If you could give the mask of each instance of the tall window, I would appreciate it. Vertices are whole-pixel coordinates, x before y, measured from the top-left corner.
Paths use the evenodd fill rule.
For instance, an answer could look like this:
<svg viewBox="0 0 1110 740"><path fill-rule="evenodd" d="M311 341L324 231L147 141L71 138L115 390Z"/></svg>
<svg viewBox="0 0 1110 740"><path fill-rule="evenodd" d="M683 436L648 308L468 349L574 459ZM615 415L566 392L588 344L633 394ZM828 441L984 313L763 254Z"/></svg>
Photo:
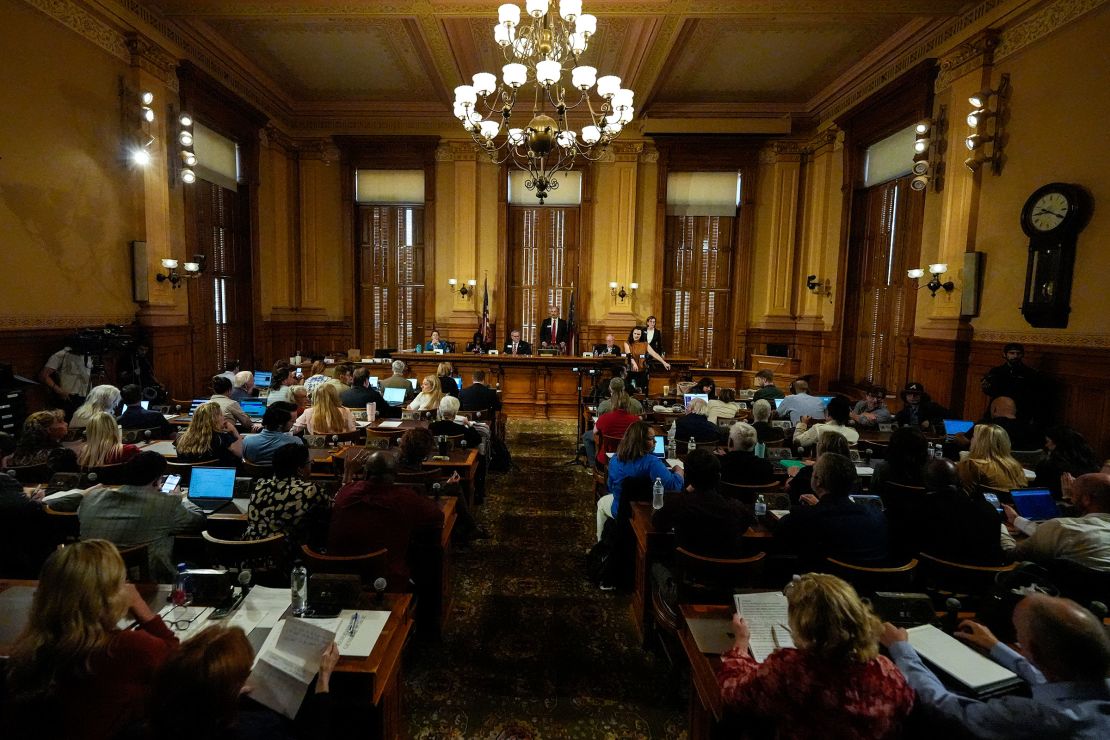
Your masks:
<svg viewBox="0 0 1110 740"><path fill-rule="evenodd" d="M424 293L424 207L415 205L359 205L359 226L361 333L362 345L377 348L411 348L425 336Z"/></svg>
<svg viewBox="0 0 1110 740"><path fill-rule="evenodd" d="M553 304L559 307L561 315L566 318L573 286L578 285L579 241L579 207L537 207L515 206L510 209L509 275L509 321L504 333L519 329L524 339L534 344L538 341L539 325L547 315L548 306Z"/></svg>
<svg viewBox="0 0 1110 740"><path fill-rule="evenodd" d="M709 360L715 366L722 365L728 342L714 336L715 330L728 330L730 308L730 281L734 248L735 217L719 216L667 216L664 251L663 302L660 326L670 330L667 352Z"/></svg>
<svg viewBox="0 0 1110 740"><path fill-rule="evenodd" d="M890 388L899 386L906 373L907 341L911 332L916 299L915 287L906 278L906 270L916 266L918 246L915 236L920 234L921 199L913 197L909 184L911 177L907 175L858 191L854 199L852 222L853 226L849 248L849 283L860 287L848 293L846 308L844 365L841 372L846 381L880 384Z"/></svg>

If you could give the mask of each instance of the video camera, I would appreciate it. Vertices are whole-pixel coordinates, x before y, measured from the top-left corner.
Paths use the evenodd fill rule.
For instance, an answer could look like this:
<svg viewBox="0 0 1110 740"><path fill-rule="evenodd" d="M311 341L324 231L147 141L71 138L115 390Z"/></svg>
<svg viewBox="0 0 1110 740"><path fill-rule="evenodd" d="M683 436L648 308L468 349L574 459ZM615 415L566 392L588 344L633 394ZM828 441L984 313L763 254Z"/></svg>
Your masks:
<svg viewBox="0 0 1110 740"><path fill-rule="evenodd" d="M78 330L69 341L69 345L74 353L92 356L100 356L108 352L129 350L136 342L133 337L125 333L122 326L113 324L106 324L101 328L83 328Z"/></svg>

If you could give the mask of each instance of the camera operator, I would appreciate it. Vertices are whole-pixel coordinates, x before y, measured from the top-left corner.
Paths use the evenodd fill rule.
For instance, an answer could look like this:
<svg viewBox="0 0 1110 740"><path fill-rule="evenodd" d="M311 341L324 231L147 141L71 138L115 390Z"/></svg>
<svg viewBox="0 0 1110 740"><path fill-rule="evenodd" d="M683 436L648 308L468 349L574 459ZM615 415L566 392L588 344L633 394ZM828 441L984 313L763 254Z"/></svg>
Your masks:
<svg viewBox="0 0 1110 740"><path fill-rule="evenodd" d="M90 387L94 360L91 355L75 351L72 347L68 345L56 352L48 359L39 375L40 380L51 391L53 403L48 405L55 405L65 410L67 417L71 416L75 410L83 404Z"/></svg>

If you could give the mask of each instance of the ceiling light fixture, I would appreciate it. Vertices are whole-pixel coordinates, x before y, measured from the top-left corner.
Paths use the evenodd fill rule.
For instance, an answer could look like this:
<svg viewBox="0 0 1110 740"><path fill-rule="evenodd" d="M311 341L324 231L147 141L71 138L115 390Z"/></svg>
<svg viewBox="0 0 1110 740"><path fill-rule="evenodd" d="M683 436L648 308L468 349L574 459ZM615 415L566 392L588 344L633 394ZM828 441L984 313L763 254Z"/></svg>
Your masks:
<svg viewBox="0 0 1110 740"><path fill-rule="evenodd" d="M550 190L558 188L557 172L571 170L578 157L592 161L599 159L602 151L634 117L634 91L621 87L621 78L610 75L598 77L596 68L583 65L579 61L596 29L596 17L582 13L582 0L560 0L558 13L551 10L549 0L526 0L526 16L522 19L519 5L507 3L500 5L493 35L505 58L500 84L494 74L483 72L473 75L473 84L455 88L454 115L495 164L510 160L528 175L524 185L543 203ZM523 126L509 123L522 88L532 101L529 122ZM558 84L565 69L570 71L570 84L577 92L576 99L568 99L566 88ZM591 101L589 92L595 85L600 102ZM578 126L577 131L569 119L573 111Z"/></svg>

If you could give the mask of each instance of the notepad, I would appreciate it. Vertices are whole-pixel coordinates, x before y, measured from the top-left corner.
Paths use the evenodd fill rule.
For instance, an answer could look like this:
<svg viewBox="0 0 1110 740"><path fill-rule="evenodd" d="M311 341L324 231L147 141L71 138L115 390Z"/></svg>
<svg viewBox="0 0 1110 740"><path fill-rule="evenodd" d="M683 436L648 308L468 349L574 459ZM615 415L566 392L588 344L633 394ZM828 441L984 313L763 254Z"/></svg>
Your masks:
<svg viewBox="0 0 1110 740"><path fill-rule="evenodd" d="M393 420L391 421L382 421L378 426L378 428L389 429L401 428L402 422L400 421Z"/></svg>
<svg viewBox="0 0 1110 740"><path fill-rule="evenodd" d="M716 655L722 654L733 647L735 638L731 619L723 618L703 617L701 618L687 618L686 623L699 651L705 654Z"/></svg>
<svg viewBox="0 0 1110 740"><path fill-rule="evenodd" d="M750 627L750 650L756 661L761 663L776 649L795 646L789 628L788 603L785 595L778 591L734 595L734 600L738 613L742 615Z"/></svg>
<svg viewBox="0 0 1110 740"><path fill-rule="evenodd" d="M975 651L970 647L932 625L927 624L907 629L909 642L923 659L967 689L981 696L999 692L1020 683L1021 679L1013 672Z"/></svg>

